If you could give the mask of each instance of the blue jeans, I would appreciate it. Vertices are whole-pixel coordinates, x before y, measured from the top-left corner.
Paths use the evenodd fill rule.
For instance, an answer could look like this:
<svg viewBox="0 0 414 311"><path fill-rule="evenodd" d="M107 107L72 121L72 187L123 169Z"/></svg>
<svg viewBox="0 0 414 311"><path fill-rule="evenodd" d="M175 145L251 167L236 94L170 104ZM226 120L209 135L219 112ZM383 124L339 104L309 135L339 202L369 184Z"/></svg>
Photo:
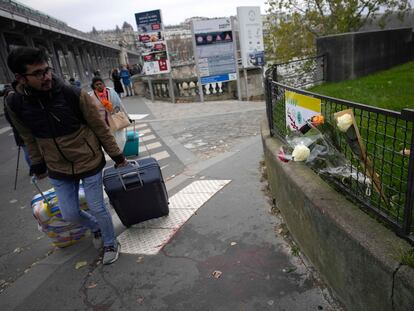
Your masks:
<svg viewBox="0 0 414 311"><path fill-rule="evenodd" d="M116 241L111 215L105 206L103 195L102 178L102 172L99 172L98 174L88 177L82 179L82 183L85 191L85 196L89 210L88 212L80 210L79 203L79 181L73 180L60 180L49 178L56 192L59 206L63 219L69 222L80 224L94 232L101 230L103 242L104 246L114 246Z"/></svg>
<svg viewBox="0 0 414 311"><path fill-rule="evenodd" d="M21 147L24 153L25 162L26 161L30 169L31 163L31 161L29 155L27 147L24 145L22 146Z"/></svg>

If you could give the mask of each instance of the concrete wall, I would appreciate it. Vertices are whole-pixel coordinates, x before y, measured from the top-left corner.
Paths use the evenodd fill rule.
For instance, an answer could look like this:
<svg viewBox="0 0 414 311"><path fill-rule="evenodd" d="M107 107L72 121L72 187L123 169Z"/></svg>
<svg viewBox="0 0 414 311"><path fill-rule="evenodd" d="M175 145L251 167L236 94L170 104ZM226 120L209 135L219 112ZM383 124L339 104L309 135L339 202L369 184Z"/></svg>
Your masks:
<svg viewBox="0 0 414 311"><path fill-rule="evenodd" d="M242 97L243 100L264 100L264 93L263 80L262 69L258 68L254 69L247 69L247 81L248 93L246 93L246 80L243 71L239 71L240 77L240 81ZM245 96L248 95L248 98Z"/></svg>
<svg viewBox="0 0 414 311"><path fill-rule="evenodd" d="M398 29L352 33L328 36L317 38L317 55L327 54L327 81L339 81L357 78L374 72L387 69L414 59L413 54L413 37L411 28L402 28Z"/></svg>
<svg viewBox="0 0 414 311"><path fill-rule="evenodd" d="M363 212L337 192L332 189L314 173L302 163L289 162L284 163L277 159L277 153L282 144L278 139L270 137L267 122L262 122L262 136L269 184L274 197L292 236L302 251L313 264L336 295L344 304L349 311L387 311L391 310L406 311L414 311L414 269L406 266L401 266L399 260L401 253L411 249L410 245Z"/></svg>

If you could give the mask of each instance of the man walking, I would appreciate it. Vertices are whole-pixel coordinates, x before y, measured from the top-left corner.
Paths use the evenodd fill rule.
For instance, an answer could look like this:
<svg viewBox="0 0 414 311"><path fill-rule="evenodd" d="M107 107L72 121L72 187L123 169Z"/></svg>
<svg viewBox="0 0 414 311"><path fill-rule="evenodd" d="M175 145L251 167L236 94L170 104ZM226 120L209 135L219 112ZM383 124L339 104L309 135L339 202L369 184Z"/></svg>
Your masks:
<svg viewBox="0 0 414 311"><path fill-rule="evenodd" d="M111 215L104 205L102 182L102 170L105 165L105 160L101 145L118 166L126 166L128 163L118 147L110 130L101 118L98 109L88 94L78 88L67 85L52 74L52 70L48 64L48 57L45 51L37 48L21 47L11 51L8 57L8 66L19 83L14 94L8 96L6 108L13 123L23 139L28 149L32 163L31 168L36 177L40 179L48 176L55 189L63 219L73 223L77 223L89 228L93 233L93 240L95 247L99 248L103 243L103 264L110 264L118 259L119 251L119 244L115 236ZM80 210L78 191L81 179L83 184L90 213Z"/></svg>

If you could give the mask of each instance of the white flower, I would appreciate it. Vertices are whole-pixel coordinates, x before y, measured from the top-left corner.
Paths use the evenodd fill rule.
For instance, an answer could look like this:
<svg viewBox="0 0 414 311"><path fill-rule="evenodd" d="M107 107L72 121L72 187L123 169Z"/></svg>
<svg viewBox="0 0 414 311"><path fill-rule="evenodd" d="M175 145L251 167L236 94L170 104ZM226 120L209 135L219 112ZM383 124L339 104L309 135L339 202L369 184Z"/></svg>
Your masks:
<svg viewBox="0 0 414 311"><path fill-rule="evenodd" d="M337 125L340 131L345 132L346 132L353 123L352 117L351 115L347 113L337 118Z"/></svg>
<svg viewBox="0 0 414 311"><path fill-rule="evenodd" d="M294 161L306 161L310 154L310 149L304 145L302 144L298 144L300 145L295 146L294 151L293 149L292 156Z"/></svg>

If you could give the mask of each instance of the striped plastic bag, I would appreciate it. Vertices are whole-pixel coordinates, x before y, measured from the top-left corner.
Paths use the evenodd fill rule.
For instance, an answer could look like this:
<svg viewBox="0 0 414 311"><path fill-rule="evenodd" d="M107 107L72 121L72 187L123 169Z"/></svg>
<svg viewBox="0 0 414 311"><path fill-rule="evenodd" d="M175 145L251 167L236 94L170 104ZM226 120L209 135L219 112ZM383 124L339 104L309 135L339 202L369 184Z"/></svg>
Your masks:
<svg viewBox="0 0 414 311"><path fill-rule="evenodd" d="M88 229L80 225L70 223L62 219L62 217L56 195L55 190L52 188L43 193L49 203L45 202L41 194L38 194L34 196L31 202L32 210L34 218L37 220L39 230L45 233L52 241L52 245L62 248L67 247L74 244L80 240L85 236ZM80 209L84 210L88 209L85 198L84 190L81 184L79 190Z"/></svg>

